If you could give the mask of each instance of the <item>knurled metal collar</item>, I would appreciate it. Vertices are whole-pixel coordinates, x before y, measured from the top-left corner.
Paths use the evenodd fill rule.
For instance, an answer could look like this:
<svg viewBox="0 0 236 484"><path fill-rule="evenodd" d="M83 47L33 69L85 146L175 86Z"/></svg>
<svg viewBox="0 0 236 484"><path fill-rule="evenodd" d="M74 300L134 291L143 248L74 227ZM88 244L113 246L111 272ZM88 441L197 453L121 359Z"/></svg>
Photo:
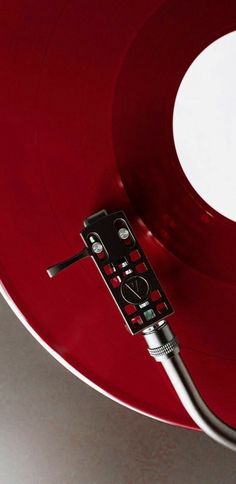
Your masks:
<svg viewBox="0 0 236 484"><path fill-rule="evenodd" d="M170 358L173 355L179 352L179 347L177 339L174 337L171 341L155 348L148 348L148 351L151 356L155 358L156 361L160 361L164 359Z"/></svg>

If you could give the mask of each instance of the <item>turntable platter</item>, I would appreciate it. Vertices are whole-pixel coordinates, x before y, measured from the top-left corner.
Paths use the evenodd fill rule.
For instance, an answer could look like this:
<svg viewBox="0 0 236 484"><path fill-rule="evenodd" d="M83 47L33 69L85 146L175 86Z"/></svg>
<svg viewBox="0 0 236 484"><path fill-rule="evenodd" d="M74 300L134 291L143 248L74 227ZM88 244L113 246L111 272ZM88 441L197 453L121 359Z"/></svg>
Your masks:
<svg viewBox="0 0 236 484"><path fill-rule="evenodd" d="M142 338L130 336L124 328L119 314L91 261L85 260L54 280L48 278L45 269L57 260L62 260L81 249L83 245L79 235L84 218L100 209L125 210L143 247L159 277L175 309L171 324L182 345L182 352L199 389L213 410L230 424L235 425L236 389L231 386L232 375L236 370L235 336L236 294L236 225L207 206L190 185L180 166L174 143L172 126L174 102L182 77L196 56L214 40L236 28L236 5L234 0L199 1L140 1L115 4L106 0L89 4L85 2L44 1L39 3L16 1L5 7L1 19L1 136L1 200L0 209L1 231L1 274L3 294L32 334L63 364L85 381L103 393L136 410L165 421L190 428L196 428L176 397L163 371L148 358ZM222 326L227 320L227 334L222 334Z"/></svg>

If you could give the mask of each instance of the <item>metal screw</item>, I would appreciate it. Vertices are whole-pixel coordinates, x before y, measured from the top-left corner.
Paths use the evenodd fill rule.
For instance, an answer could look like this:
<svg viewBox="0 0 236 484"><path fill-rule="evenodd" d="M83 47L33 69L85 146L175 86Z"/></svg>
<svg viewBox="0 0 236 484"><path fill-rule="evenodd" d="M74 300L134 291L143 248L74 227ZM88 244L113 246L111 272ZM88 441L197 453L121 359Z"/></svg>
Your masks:
<svg viewBox="0 0 236 484"><path fill-rule="evenodd" d="M127 239L129 236L129 231L125 228L120 228L118 232L119 237L122 239Z"/></svg>
<svg viewBox="0 0 236 484"><path fill-rule="evenodd" d="M96 242L92 244L92 249L94 253L98 254L102 252L103 251L103 247L101 243L100 242Z"/></svg>

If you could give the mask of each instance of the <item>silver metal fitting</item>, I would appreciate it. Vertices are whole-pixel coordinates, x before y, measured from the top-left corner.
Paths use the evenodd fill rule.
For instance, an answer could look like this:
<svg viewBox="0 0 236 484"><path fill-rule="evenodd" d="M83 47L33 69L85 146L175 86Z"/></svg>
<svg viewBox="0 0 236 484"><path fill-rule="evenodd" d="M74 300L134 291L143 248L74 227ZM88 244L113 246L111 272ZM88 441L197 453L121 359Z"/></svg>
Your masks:
<svg viewBox="0 0 236 484"><path fill-rule="evenodd" d="M92 245L92 251L97 254L99 254L103 251L103 247L101 243L99 242L94 242Z"/></svg>
<svg viewBox="0 0 236 484"><path fill-rule="evenodd" d="M124 228L120 228L118 232L120 238L124 240L128 238L129 238L130 235L128 229Z"/></svg>
<svg viewBox="0 0 236 484"><path fill-rule="evenodd" d="M148 328L143 331L143 335L145 339L148 346L148 351L151 356L157 361L162 361L171 358L175 355L179 353L180 349L179 350L179 345L175 337L166 321L162 321Z"/></svg>

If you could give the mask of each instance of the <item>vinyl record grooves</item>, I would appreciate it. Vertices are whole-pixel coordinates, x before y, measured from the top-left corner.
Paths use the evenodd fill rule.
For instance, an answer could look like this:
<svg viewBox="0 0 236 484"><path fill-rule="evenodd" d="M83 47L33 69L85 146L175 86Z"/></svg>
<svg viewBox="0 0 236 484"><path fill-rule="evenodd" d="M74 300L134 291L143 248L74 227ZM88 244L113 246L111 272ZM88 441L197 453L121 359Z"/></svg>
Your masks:
<svg viewBox="0 0 236 484"><path fill-rule="evenodd" d="M236 1L141 1L116 4L112 2L62 2L51 0L39 2L16 2L6 7L1 18L1 139L1 202L0 206L1 234L1 277L5 297L14 301L25 318L24 324L64 364L86 381L122 403L156 418L187 427L195 428L171 388L164 373L148 358L142 339L137 336L132 339L124 328L119 314L91 261L84 260L54 280L48 279L45 269L58 260L62 260L81 249L83 245L79 235L84 218L101 209L126 211L140 241L160 279L175 309L171 324L181 342L185 359L201 392L213 410L230 424L235 425L236 388L232 387L232 376L236 369L235 338L236 294L236 227L234 223L215 212L201 199L188 182L181 168L174 146L172 124L174 101L183 75L198 54L212 42L236 27ZM221 331L227 323L227 331Z"/></svg>

